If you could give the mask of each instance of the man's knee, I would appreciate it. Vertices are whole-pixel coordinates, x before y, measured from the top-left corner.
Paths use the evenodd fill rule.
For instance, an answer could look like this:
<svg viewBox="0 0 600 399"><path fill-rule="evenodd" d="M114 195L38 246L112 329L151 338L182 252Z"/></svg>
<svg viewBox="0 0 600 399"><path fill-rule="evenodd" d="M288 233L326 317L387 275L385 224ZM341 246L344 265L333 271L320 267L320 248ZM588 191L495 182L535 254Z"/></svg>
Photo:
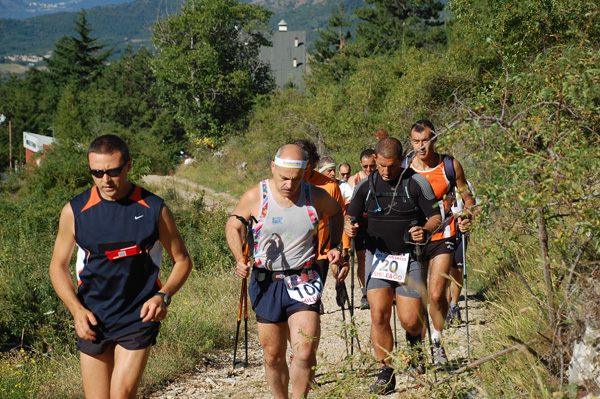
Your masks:
<svg viewBox="0 0 600 399"><path fill-rule="evenodd" d="M444 284L441 289L433 290L431 290L430 295L430 299L432 303L437 304L444 303L446 300L445 292L446 286L446 284Z"/></svg>
<svg viewBox="0 0 600 399"><path fill-rule="evenodd" d="M391 317L391 310L389 311L386 309L373 309L373 307L371 307L371 320L373 325L378 326L383 326L388 325Z"/></svg>
<svg viewBox="0 0 600 399"><path fill-rule="evenodd" d="M412 335L418 335L422 329L423 327L423 322L422 318L417 316L418 317L413 317L409 319L407 319L401 320L401 327Z"/></svg>
<svg viewBox="0 0 600 399"><path fill-rule="evenodd" d="M263 353L265 362L268 366L272 366L281 364L281 363L286 361L285 358L285 352L271 346L263 346ZM293 355L296 356L296 353Z"/></svg>

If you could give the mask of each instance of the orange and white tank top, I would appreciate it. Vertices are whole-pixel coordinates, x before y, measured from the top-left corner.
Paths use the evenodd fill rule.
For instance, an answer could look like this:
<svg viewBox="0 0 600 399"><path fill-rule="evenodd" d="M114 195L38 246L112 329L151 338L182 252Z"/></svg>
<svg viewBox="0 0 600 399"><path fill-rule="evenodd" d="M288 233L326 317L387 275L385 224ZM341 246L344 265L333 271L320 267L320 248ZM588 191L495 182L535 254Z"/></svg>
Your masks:
<svg viewBox="0 0 600 399"><path fill-rule="evenodd" d="M445 173L444 168L443 159L441 155L439 155L439 161L437 166L432 169L426 170L419 170L411 163L410 167L416 172L422 175L428 180L434 191L435 195L438 200L438 204L442 218L442 227L431 237L431 241L436 241L451 237L456 234L456 228L454 223L451 223L453 219L450 210L454 200L450 193L451 189L450 182Z"/></svg>

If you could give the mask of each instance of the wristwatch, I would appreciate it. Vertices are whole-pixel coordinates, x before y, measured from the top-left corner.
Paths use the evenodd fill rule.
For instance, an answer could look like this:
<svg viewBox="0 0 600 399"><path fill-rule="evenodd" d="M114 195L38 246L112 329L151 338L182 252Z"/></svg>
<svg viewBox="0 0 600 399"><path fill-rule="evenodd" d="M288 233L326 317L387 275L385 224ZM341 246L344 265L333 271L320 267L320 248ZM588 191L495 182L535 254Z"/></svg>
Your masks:
<svg viewBox="0 0 600 399"><path fill-rule="evenodd" d="M155 296L159 296L163 298L165 305L166 306L168 307L170 305L171 301L171 296L165 293L159 292L158 291L155 295Z"/></svg>

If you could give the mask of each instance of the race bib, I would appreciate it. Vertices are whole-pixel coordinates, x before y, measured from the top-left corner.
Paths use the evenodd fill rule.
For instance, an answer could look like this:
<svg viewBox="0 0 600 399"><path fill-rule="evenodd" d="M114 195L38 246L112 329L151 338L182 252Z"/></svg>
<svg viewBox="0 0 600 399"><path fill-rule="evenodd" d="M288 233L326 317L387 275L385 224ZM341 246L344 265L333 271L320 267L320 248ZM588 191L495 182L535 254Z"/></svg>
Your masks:
<svg viewBox="0 0 600 399"><path fill-rule="evenodd" d="M307 273L303 273L296 275L292 275L285 277L284 281L285 281L287 290L290 297L295 300L309 305L315 303L321 298L323 289L323 284L318 273L313 270L309 270Z"/></svg>
<svg viewBox="0 0 600 399"><path fill-rule="evenodd" d="M406 283L406 276L408 267L409 253L395 255L384 253L376 249L373 259L373 267L372 278L394 281L402 284Z"/></svg>

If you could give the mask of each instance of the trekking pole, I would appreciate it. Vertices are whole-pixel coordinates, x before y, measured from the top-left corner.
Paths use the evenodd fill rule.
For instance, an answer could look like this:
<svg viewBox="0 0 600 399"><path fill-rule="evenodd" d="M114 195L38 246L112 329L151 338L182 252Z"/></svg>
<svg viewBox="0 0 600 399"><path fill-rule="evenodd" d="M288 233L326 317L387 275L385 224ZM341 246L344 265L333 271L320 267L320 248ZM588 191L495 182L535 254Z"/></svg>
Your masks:
<svg viewBox="0 0 600 399"><path fill-rule="evenodd" d="M238 312L237 321L236 335L234 348L233 365L233 369L237 366L246 367L248 366L248 321L247 292L247 278L244 278L242 282ZM252 229L252 222L257 220L252 217L247 221L241 217L236 216L247 228L247 232L246 237L242 245L243 259L245 265L249 259L250 244L253 240ZM239 335L242 313L242 307L244 311L245 341L245 362L236 361L238 341L239 341Z"/></svg>
<svg viewBox="0 0 600 399"><path fill-rule="evenodd" d="M245 304L245 301L247 289L247 278L243 278L240 296L240 301L238 310L237 325L235 342L234 349L233 364L233 368L236 368L237 366L246 367L247 365L247 315L245 320L246 330L246 363L240 361L236 361L237 351L239 336L242 313L242 308Z"/></svg>
<svg viewBox="0 0 600 399"><path fill-rule="evenodd" d="M423 253L423 249L419 243L415 243L415 250L417 257L417 261L421 269L422 282L425 287L425 300L423 304L425 309L425 316L427 332L431 355L433 360L434 356L433 342L432 340L428 309L428 302L429 304L427 285L427 276L426 269L424 266ZM437 373L434 367L434 379L437 383Z"/></svg>
<svg viewBox="0 0 600 399"><path fill-rule="evenodd" d="M395 297L392 303L393 307L393 318L394 324L393 322L394 328L394 334L395 350L399 349L398 348L397 328L397 323L396 319L397 317L396 304Z"/></svg>
<svg viewBox="0 0 600 399"><path fill-rule="evenodd" d="M467 274L466 253L466 249L467 239L468 233L462 233L462 239L463 261L463 277L464 293L465 305L466 323L467 345L467 359L470 360L470 346L469 323L468 309L467 290Z"/></svg>
<svg viewBox="0 0 600 399"><path fill-rule="evenodd" d="M422 282L422 286L425 288L422 294L422 299L425 315L424 314L431 356L433 361L434 356L433 343L431 334L431 330L429 318L428 307L429 302L427 284L427 272L423 256L423 247L426 243L426 242L422 244L412 240L410 233L409 234L407 229L405 237L405 242L414 245L415 249L416 260L419 266ZM412 228L414 226L418 225L418 221L412 221L408 229ZM434 367L434 377L436 383L437 381L437 373Z"/></svg>
<svg viewBox="0 0 600 399"><path fill-rule="evenodd" d="M354 328L354 302L355 280L354 272L355 266L355 238L351 238L350 258L351 262L351 297L349 309L350 316L352 324ZM354 353L354 336L355 330L351 335L351 357ZM351 224L355 223L356 219L355 217L351 217L350 220Z"/></svg>
<svg viewBox="0 0 600 399"><path fill-rule="evenodd" d="M336 282L335 286L336 290L336 300L337 304L341 307L343 324L344 334L344 339L346 346L346 358L350 357L349 356L349 346L348 342L346 321L345 312L345 304L347 301L347 293L346 288L344 282ZM338 272L339 274L339 267Z"/></svg>

